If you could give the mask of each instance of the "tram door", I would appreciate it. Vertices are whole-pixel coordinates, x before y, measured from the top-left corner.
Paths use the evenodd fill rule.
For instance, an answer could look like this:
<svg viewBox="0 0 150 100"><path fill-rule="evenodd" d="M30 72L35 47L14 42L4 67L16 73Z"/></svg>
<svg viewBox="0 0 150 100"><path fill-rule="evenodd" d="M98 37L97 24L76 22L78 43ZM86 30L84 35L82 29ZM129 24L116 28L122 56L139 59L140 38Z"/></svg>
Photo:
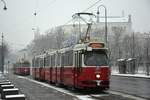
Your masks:
<svg viewBox="0 0 150 100"><path fill-rule="evenodd" d="M77 87L78 85L78 78L80 74L82 66L82 62L80 61L82 61L82 57L81 52L80 54L78 50L76 53L75 51L75 53L74 57L75 55L74 59L75 63L74 74L74 86Z"/></svg>

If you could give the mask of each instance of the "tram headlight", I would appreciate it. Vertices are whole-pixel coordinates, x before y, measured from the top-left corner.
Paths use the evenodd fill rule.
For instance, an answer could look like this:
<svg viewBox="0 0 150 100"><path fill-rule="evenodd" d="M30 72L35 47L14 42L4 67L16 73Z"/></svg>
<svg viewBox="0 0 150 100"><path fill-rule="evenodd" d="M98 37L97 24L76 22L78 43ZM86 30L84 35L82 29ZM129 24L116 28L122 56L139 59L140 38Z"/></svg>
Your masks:
<svg viewBox="0 0 150 100"><path fill-rule="evenodd" d="M99 80L100 76L99 73L98 75L97 73L96 78L98 78Z"/></svg>

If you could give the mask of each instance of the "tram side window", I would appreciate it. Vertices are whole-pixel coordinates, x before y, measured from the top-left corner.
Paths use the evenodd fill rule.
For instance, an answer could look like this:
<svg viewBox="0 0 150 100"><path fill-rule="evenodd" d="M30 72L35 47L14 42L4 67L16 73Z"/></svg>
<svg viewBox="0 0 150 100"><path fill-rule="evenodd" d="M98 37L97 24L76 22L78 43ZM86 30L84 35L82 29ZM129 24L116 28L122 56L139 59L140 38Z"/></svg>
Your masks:
<svg viewBox="0 0 150 100"><path fill-rule="evenodd" d="M51 64L51 56L48 56L48 65L50 68Z"/></svg>
<svg viewBox="0 0 150 100"><path fill-rule="evenodd" d="M73 64L73 51L69 51L65 53L64 60L64 65L67 66L72 66Z"/></svg>
<svg viewBox="0 0 150 100"><path fill-rule="evenodd" d="M43 67L44 64L43 59L42 57L41 62L41 66L39 67Z"/></svg>
<svg viewBox="0 0 150 100"><path fill-rule="evenodd" d="M83 54L79 53L79 59L78 57L79 63L78 67L81 67L82 65L82 55Z"/></svg>
<svg viewBox="0 0 150 100"><path fill-rule="evenodd" d="M55 65L55 55L52 55L52 57L51 62L53 68Z"/></svg>
<svg viewBox="0 0 150 100"><path fill-rule="evenodd" d="M64 55L62 53L61 60L61 66L64 66Z"/></svg>
<svg viewBox="0 0 150 100"><path fill-rule="evenodd" d="M41 58L40 61L40 67L43 67L44 63L43 58Z"/></svg>
<svg viewBox="0 0 150 100"><path fill-rule="evenodd" d="M43 66L42 65L42 62L40 58L39 60L39 67Z"/></svg>
<svg viewBox="0 0 150 100"><path fill-rule="evenodd" d="M53 57L51 55L51 66L52 68L52 64L53 60L52 62Z"/></svg>
<svg viewBox="0 0 150 100"><path fill-rule="evenodd" d="M64 66L67 66L68 60L67 54L65 52L64 57L64 63L63 61Z"/></svg>
<svg viewBox="0 0 150 100"><path fill-rule="evenodd" d="M41 67L45 66L44 65L44 58L41 58Z"/></svg>
<svg viewBox="0 0 150 100"><path fill-rule="evenodd" d="M38 60L34 59L34 67L37 67L37 61Z"/></svg>
<svg viewBox="0 0 150 100"><path fill-rule="evenodd" d="M35 67L39 67L39 60L37 58L35 61Z"/></svg>
<svg viewBox="0 0 150 100"><path fill-rule="evenodd" d="M45 60L46 58L45 62L45 66L48 67L50 64L50 56L46 56Z"/></svg>
<svg viewBox="0 0 150 100"><path fill-rule="evenodd" d="M46 56L45 59L45 65L47 68L48 64L48 56Z"/></svg>
<svg viewBox="0 0 150 100"><path fill-rule="evenodd" d="M73 51L70 51L69 54L69 65L72 66L73 64Z"/></svg>
<svg viewBox="0 0 150 100"><path fill-rule="evenodd" d="M57 65L60 66L60 54L58 54L57 59Z"/></svg>
<svg viewBox="0 0 150 100"><path fill-rule="evenodd" d="M20 63L18 63L17 66L18 68L20 65Z"/></svg>
<svg viewBox="0 0 150 100"><path fill-rule="evenodd" d="M37 63L38 61L37 66L38 67L40 67L40 59L38 57Z"/></svg>
<svg viewBox="0 0 150 100"><path fill-rule="evenodd" d="M35 59L33 57L32 62L32 67L35 67Z"/></svg>
<svg viewBox="0 0 150 100"><path fill-rule="evenodd" d="M77 53L75 53L75 67L79 66L78 65L78 61L77 63L78 60L77 59Z"/></svg>
<svg viewBox="0 0 150 100"><path fill-rule="evenodd" d="M44 68L46 65L46 57L44 57L43 64Z"/></svg>
<svg viewBox="0 0 150 100"><path fill-rule="evenodd" d="M81 54L77 52L76 54L75 52L75 66L77 67L81 67L82 65L82 54Z"/></svg>

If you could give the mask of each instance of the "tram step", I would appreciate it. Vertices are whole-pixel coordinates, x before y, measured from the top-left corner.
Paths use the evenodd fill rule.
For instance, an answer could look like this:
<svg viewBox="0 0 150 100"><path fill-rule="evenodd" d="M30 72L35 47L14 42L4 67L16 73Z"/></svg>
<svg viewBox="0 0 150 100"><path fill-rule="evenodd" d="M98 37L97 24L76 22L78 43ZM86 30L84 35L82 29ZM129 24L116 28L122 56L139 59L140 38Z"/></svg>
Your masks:
<svg viewBox="0 0 150 100"><path fill-rule="evenodd" d="M5 100L25 100L25 95L23 94L18 94L16 95L7 95L5 96Z"/></svg>
<svg viewBox="0 0 150 100"><path fill-rule="evenodd" d="M8 85L1 85L0 89L0 93L2 93L3 89L7 89L14 88L14 85L12 84Z"/></svg>
<svg viewBox="0 0 150 100"><path fill-rule="evenodd" d="M0 86L3 85L10 85L12 83L8 81L9 82L0 82Z"/></svg>
<svg viewBox="0 0 150 100"><path fill-rule="evenodd" d="M0 83L7 82L11 82L8 80L0 80Z"/></svg>
<svg viewBox="0 0 150 100"><path fill-rule="evenodd" d="M5 96L8 95L14 95L19 94L19 89L17 88L12 88L10 89L3 89L1 96L2 99L5 99Z"/></svg>

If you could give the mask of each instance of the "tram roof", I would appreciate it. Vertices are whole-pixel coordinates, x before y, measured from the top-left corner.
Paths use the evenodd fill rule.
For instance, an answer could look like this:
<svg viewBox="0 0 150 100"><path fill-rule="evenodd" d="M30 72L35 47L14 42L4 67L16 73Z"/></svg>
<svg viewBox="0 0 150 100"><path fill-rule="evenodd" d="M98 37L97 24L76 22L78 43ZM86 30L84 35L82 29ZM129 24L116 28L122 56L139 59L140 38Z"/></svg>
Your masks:
<svg viewBox="0 0 150 100"><path fill-rule="evenodd" d="M51 54L54 53L59 52L57 53L62 53L73 50L74 51L87 50L87 48L90 44L95 43L102 43L100 44L104 45L104 42L90 42L86 43L82 43L74 45L74 46L63 48L59 50L57 50L53 52L51 52ZM104 50L108 50L108 48L104 47L102 48L91 48L94 49L99 49Z"/></svg>
<svg viewBox="0 0 150 100"><path fill-rule="evenodd" d="M86 43L80 43L73 46L64 48L57 50L48 50L47 52L40 55L34 56L37 58L42 58L48 54L49 55L51 55L59 53L65 53L65 52L73 50L74 51L87 50L87 48L88 48L90 44L95 43L101 43L103 45L105 44L102 42L88 42ZM104 47L102 48L91 48L94 49L98 49L101 50L99 49L104 50L108 50L108 48Z"/></svg>
<svg viewBox="0 0 150 100"><path fill-rule="evenodd" d="M66 47L68 48L63 48L58 51L59 53L63 53L67 51L73 50L73 47Z"/></svg>

